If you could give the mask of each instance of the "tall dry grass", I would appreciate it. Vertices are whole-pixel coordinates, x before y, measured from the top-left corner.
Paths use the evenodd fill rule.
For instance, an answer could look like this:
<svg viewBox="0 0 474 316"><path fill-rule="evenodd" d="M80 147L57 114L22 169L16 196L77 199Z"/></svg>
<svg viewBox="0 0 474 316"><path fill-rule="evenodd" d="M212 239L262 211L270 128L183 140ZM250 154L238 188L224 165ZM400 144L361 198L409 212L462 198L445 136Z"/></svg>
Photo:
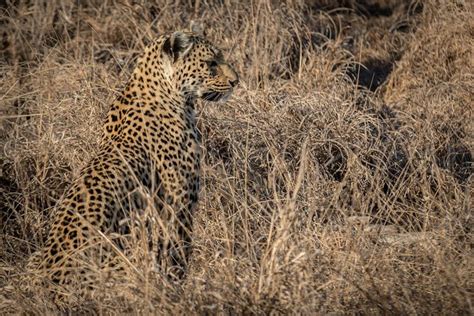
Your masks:
<svg viewBox="0 0 474 316"><path fill-rule="evenodd" d="M241 85L226 104L200 103L199 127L203 136L204 159L199 209L195 218L192 262L185 281L170 284L150 273L144 283L131 274L126 287L102 290L100 297L79 308L83 312L114 313L200 313L405 314L472 314L473 281L472 222L473 168L472 79L472 5L465 1L282 1L94 1L90 2L23 0L2 3L0 19L1 32L0 137L1 144L0 207L0 313L50 313L58 310L40 287L26 292L18 280L23 277L26 258L43 244L48 227L48 216L79 169L94 155L100 135L100 126L108 106L127 78L142 47L158 34L188 26L191 19L207 23L207 36L219 45L241 76Z"/></svg>

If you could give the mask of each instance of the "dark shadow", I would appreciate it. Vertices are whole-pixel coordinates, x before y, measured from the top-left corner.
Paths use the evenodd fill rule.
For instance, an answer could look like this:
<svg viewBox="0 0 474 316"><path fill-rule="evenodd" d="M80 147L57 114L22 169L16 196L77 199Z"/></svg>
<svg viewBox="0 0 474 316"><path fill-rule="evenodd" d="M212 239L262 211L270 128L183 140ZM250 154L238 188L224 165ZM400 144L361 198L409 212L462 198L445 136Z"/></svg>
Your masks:
<svg viewBox="0 0 474 316"><path fill-rule="evenodd" d="M379 60L375 59L371 59L362 63L349 68L347 73L352 81L360 87L366 88L371 91L374 91L378 88L383 84L384 84L393 69L393 62L389 61Z"/></svg>
<svg viewBox="0 0 474 316"><path fill-rule="evenodd" d="M458 143L449 144L443 148L439 149L435 154L436 160L437 165L441 168L449 170L458 181L463 182L467 181L470 176L474 173L474 163L473 156L469 149L465 145Z"/></svg>
<svg viewBox="0 0 474 316"><path fill-rule="evenodd" d="M314 151L316 159L324 172L325 175L330 179L337 181L342 181L347 171L347 155L345 151L338 145L334 143L328 142L323 145Z"/></svg>

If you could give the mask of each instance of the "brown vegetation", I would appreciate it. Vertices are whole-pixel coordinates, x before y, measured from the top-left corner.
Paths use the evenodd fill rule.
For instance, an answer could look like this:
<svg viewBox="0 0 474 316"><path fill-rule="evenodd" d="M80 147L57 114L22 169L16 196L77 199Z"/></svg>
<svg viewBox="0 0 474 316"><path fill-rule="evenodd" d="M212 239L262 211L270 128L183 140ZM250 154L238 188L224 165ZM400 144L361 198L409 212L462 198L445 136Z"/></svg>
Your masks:
<svg viewBox="0 0 474 316"><path fill-rule="evenodd" d="M0 313L22 312L45 313L57 309L39 287L26 292L18 281L24 275L25 259L43 243L48 226L48 216L78 170L93 156L99 138L102 119L117 90L123 85L144 45L158 34L187 26L191 19L207 23L207 37L218 44L241 75L241 84L227 104L200 104L199 126L204 138L203 185L195 225L193 263L184 282L166 283L150 274L145 283L132 276L119 301L115 292L105 290L100 298L81 308L83 312L212 313L282 313L473 314L473 286L472 218L474 127L472 123L474 92L472 39L474 34L473 7L468 1L289 1L75 1L11 0L0 5L0 193Z"/></svg>

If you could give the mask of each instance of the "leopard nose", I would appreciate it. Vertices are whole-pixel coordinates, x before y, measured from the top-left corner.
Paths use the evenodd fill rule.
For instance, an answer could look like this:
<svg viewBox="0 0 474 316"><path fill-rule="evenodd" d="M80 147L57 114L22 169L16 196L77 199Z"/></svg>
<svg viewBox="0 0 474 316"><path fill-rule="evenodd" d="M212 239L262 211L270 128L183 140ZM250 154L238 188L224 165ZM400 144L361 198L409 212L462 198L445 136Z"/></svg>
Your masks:
<svg viewBox="0 0 474 316"><path fill-rule="evenodd" d="M239 83L239 79L237 78L233 79L230 79L229 82L232 87L234 87Z"/></svg>
<svg viewBox="0 0 474 316"><path fill-rule="evenodd" d="M227 64L223 64L221 67L224 74L227 78L229 84L233 87L235 87L239 82L239 77L237 73L233 70L231 66Z"/></svg>

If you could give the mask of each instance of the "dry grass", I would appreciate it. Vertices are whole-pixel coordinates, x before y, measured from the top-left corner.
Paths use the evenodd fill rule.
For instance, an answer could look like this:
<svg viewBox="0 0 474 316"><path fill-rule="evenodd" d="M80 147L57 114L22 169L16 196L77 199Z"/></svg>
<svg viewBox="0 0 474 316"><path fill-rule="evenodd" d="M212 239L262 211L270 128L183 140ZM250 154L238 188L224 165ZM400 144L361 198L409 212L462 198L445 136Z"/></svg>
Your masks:
<svg viewBox="0 0 474 316"><path fill-rule="evenodd" d="M199 104L200 120L205 156L203 163L203 186L194 231L194 249L191 268L185 281L171 285L151 276L144 283L131 276L127 286L116 291L105 288L101 297L80 309L84 312L264 314L271 313L336 314L473 314L473 285L472 218L474 129L473 124L473 8L468 1L307 1L289 1L222 1L216 2L168 1L154 4L147 1L66 1L18 0L0 6L0 74L0 143L3 149L0 156L0 313L45 313L57 311L40 288L28 293L18 284L27 256L43 244L49 214L77 171L94 155L105 111L133 67L135 59L147 42L158 34L187 26L190 19L208 22L208 37L220 44L241 76L241 85L227 104Z"/></svg>

